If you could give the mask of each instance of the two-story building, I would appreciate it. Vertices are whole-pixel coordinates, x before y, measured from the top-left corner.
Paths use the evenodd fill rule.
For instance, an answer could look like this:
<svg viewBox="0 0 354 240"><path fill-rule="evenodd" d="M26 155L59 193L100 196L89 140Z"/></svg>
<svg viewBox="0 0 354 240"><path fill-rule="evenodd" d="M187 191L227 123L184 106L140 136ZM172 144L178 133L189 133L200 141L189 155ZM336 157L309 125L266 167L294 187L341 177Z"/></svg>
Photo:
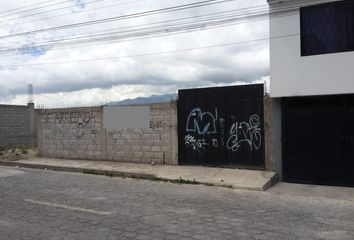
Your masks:
<svg viewBox="0 0 354 240"><path fill-rule="evenodd" d="M284 181L292 182L349 186L354 186L354 0L268 0L270 7L270 94L274 99L273 114L274 125L278 123L273 132L274 146L274 154L278 163L278 172Z"/></svg>

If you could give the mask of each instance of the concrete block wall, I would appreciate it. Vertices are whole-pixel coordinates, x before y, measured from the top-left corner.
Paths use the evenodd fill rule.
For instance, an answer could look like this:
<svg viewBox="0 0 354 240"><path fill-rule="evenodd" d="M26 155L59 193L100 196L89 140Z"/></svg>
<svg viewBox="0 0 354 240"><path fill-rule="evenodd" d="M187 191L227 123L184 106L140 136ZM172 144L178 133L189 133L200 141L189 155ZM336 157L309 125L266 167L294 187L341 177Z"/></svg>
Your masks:
<svg viewBox="0 0 354 240"><path fill-rule="evenodd" d="M59 158L84 159L97 160L101 159L104 146L102 146L101 138L102 128L102 107L89 107L87 108L76 108L58 109L40 110L38 113L38 152L40 156Z"/></svg>
<svg viewBox="0 0 354 240"><path fill-rule="evenodd" d="M107 131L107 160L143 163L149 163L154 162L160 164L165 164L174 165L178 164L177 153L178 149L177 142L177 106L175 102L169 103L161 103L148 105L150 108L150 128L144 129L140 128L122 129L116 129Z"/></svg>
<svg viewBox="0 0 354 240"><path fill-rule="evenodd" d="M106 129L103 124L103 107L75 108L42 110L38 112L38 145L39 155L46 157L74 159L105 160L112 161L142 163L174 164L178 164L177 115L177 107L175 102L164 103L145 105L150 107L150 128Z"/></svg>
<svg viewBox="0 0 354 240"><path fill-rule="evenodd" d="M37 135L35 129L36 129L35 122L35 112L33 103L29 103L27 106L9 105L0 105L0 145L35 145L37 141L36 140Z"/></svg>
<svg viewBox="0 0 354 240"><path fill-rule="evenodd" d="M178 161L177 105L175 101L170 103L164 103L145 105L149 107L149 128L137 128L105 129L103 122L103 107L74 108L42 110L38 110L38 149L41 156L58 158L100 160L124 162L143 163L151 163L177 165ZM268 171L275 171L281 174L281 149L280 144L281 134L279 130L281 126L280 121L279 113L280 106L277 100L267 97L264 99L265 145L265 169Z"/></svg>

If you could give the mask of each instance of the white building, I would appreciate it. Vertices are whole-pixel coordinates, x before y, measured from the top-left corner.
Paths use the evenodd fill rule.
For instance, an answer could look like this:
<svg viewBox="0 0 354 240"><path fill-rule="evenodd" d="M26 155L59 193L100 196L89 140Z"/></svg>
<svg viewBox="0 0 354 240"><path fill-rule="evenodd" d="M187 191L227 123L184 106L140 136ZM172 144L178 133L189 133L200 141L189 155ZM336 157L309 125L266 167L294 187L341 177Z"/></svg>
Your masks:
<svg viewBox="0 0 354 240"><path fill-rule="evenodd" d="M277 123L283 127L274 130L273 137L275 144L274 155L278 162L278 170L284 181L354 186L354 0L268 0L270 8L270 96L274 98L275 105L273 114L274 126Z"/></svg>

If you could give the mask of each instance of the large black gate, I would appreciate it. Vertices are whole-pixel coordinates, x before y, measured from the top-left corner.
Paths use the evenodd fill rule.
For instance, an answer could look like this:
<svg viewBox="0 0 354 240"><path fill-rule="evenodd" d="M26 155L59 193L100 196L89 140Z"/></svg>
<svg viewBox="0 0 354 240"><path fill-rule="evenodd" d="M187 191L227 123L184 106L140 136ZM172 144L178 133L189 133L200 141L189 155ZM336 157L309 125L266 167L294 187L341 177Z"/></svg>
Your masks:
<svg viewBox="0 0 354 240"><path fill-rule="evenodd" d="M283 173L285 181L305 183L333 185L354 186L354 129L352 125L354 122L354 95L343 95L341 96L328 96L314 97L292 98L286 98L282 100L283 136Z"/></svg>
<svg viewBox="0 0 354 240"><path fill-rule="evenodd" d="M179 163L187 165L224 166L233 166L254 167L264 168L264 135L263 106L264 88L263 84L250 85L183 90L180 90L178 96L178 113Z"/></svg>

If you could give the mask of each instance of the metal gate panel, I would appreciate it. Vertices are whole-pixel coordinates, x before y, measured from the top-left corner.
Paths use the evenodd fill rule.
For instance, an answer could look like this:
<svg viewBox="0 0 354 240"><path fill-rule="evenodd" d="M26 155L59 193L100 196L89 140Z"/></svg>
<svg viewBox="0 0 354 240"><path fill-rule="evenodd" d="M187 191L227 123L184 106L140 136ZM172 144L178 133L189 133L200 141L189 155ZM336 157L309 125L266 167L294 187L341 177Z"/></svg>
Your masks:
<svg viewBox="0 0 354 240"><path fill-rule="evenodd" d="M178 122L179 156L179 163L186 165L225 166L239 166L255 168L264 168L264 129L263 108L264 84L256 84L250 85L196 89L180 90L178 96Z"/></svg>
<svg viewBox="0 0 354 240"><path fill-rule="evenodd" d="M349 126L354 120L354 95L341 95L337 96L306 97L296 98L286 98L282 99L282 117L283 121L282 125L283 139L283 172L284 180L290 182L295 182L317 184L349 186L354 186L354 130Z"/></svg>

